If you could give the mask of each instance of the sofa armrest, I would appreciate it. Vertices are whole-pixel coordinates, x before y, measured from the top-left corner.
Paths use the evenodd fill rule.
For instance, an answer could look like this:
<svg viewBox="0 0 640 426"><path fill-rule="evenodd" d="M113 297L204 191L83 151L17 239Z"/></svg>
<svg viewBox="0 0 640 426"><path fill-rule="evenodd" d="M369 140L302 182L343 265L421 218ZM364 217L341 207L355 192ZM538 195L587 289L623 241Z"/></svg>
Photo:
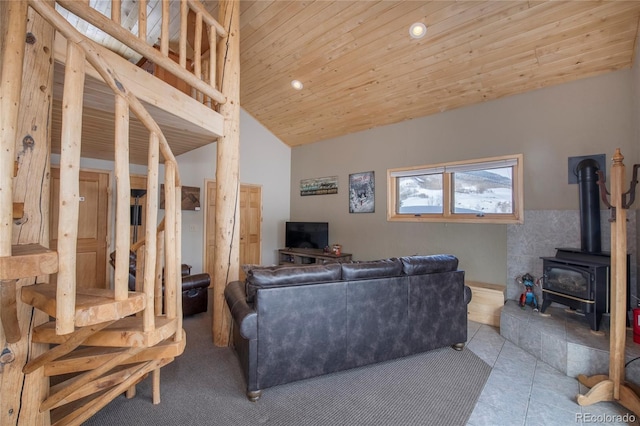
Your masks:
<svg viewBox="0 0 640 426"><path fill-rule="evenodd" d="M470 288L470 287L465 285L464 288L464 300L465 304L469 304L472 298L472 292Z"/></svg>
<svg viewBox="0 0 640 426"><path fill-rule="evenodd" d="M185 276L182 277L182 291L186 291L199 288L206 287L210 286L210 277L208 273L200 273L202 274L197 274Z"/></svg>
<svg viewBox="0 0 640 426"><path fill-rule="evenodd" d="M240 281L235 281L228 284L224 292L225 298L233 319L235 321L242 336L247 339L257 339L257 312L247 303L244 282Z"/></svg>

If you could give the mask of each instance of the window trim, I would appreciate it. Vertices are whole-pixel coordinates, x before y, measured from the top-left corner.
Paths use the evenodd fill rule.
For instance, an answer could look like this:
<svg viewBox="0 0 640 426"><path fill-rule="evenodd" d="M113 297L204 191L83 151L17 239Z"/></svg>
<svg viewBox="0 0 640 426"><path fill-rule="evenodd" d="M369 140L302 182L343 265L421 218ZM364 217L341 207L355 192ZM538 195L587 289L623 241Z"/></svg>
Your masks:
<svg viewBox="0 0 640 426"><path fill-rule="evenodd" d="M448 222L473 223L520 224L524 222L523 153L503 156L452 162L421 166L387 169L387 221L410 222ZM513 167L513 212L509 214L485 214L481 216L474 214L453 213L453 198L452 173L475 169L496 168L500 167ZM434 174L443 173L443 213L407 214L397 213L397 178L424 174Z"/></svg>

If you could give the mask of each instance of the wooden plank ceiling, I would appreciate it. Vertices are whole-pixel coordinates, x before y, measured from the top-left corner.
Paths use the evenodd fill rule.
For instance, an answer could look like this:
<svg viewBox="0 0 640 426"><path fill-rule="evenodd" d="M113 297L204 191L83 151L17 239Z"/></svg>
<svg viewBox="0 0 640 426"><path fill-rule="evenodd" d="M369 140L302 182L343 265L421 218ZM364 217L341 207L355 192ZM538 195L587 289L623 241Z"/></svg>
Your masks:
<svg viewBox="0 0 640 426"><path fill-rule="evenodd" d="M508 96L629 67L632 63L640 13L640 1L414 1L242 0L241 5L241 106L289 146L296 146ZM409 37L409 27L415 21L427 25L426 37L416 40ZM289 84L295 78L304 84L303 90L295 91ZM203 2L216 17L217 2Z"/></svg>
<svg viewBox="0 0 640 426"><path fill-rule="evenodd" d="M631 66L638 27L640 1L597 2L583 1L320 1L295 2L256 1L242 3L241 28L241 104L247 111L287 144L295 146L499 98ZM416 21L427 25L427 35L418 41L409 37L409 27ZM290 86L291 79L303 81L304 89L296 93Z"/></svg>

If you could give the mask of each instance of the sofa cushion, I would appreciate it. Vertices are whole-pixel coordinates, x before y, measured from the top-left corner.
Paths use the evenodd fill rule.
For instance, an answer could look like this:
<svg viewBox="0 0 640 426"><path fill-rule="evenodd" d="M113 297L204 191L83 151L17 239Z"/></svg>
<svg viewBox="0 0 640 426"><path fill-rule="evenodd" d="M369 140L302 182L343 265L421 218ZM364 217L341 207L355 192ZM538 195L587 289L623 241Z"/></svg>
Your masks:
<svg viewBox="0 0 640 426"><path fill-rule="evenodd" d="M260 288L325 282L341 280L341 268L339 263L327 263L329 264L311 265L283 265L277 266L255 267L246 272L246 293L248 302L253 302L256 291Z"/></svg>
<svg viewBox="0 0 640 426"><path fill-rule="evenodd" d="M422 255L408 256L400 258L403 265L403 272L407 275L415 275L456 271L458 266L458 260L455 256L446 254L441 254L439 255Z"/></svg>
<svg viewBox="0 0 640 426"><path fill-rule="evenodd" d="M403 264L398 258L391 258L387 259L372 261L357 261L345 263L342 263L342 280L352 280L391 277L401 275L403 271Z"/></svg>

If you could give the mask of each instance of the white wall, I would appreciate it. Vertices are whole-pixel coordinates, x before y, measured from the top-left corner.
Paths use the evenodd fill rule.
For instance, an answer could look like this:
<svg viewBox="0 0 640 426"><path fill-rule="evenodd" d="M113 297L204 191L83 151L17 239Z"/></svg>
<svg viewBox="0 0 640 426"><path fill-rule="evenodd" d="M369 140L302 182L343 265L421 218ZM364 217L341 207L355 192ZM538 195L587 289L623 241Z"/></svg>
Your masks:
<svg viewBox="0 0 640 426"><path fill-rule="evenodd" d="M449 253L457 255L468 279L504 284L507 279L506 262L506 225L438 223L392 223L386 221L387 169L520 153L524 153L525 210L578 209L578 193L576 185L568 185L568 157L605 153L608 162L617 146L630 159L639 158L638 145L634 137L634 117L632 111L631 70L624 70L501 99L298 147L292 149L291 219L328 221L330 225L330 240L343 244L343 251L353 253L356 259L371 259L412 254ZM349 173L375 171L376 197L375 214L348 214L348 181ZM300 197L299 184L301 179L336 175L339 180L339 194Z"/></svg>
<svg viewBox="0 0 640 426"><path fill-rule="evenodd" d="M284 245L284 223L289 216L290 168L291 150L246 112L241 109L240 124L240 181L244 184L253 184L262 186L262 264L276 263L276 250ZM204 203L205 179L215 180L216 166L216 142L177 157L181 177L183 185L201 187L201 202ZM193 272L203 271L203 260L204 204L202 204L203 209L199 211L183 211L182 246L182 262L193 265Z"/></svg>
<svg viewBox="0 0 640 426"><path fill-rule="evenodd" d="M251 184L260 184L262 188L262 264L272 264L277 263L277 249L284 247L285 222L289 220L290 208L291 174L291 149L270 132L249 114L242 110L241 117L241 137L242 143L240 149L240 179L242 183Z"/></svg>

